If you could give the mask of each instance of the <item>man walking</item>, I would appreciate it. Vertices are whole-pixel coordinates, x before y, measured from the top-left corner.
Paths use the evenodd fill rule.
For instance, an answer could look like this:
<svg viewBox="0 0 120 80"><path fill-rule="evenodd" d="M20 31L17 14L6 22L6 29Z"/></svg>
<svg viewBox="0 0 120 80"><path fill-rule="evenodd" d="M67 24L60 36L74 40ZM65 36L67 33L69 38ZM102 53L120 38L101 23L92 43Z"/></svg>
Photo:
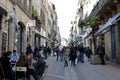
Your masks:
<svg viewBox="0 0 120 80"><path fill-rule="evenodd" d="M101 45L99 45L97 49L97 53L100 57L102 66L103 65L105 65L104 54L105 56L105 48Z"/></svg>

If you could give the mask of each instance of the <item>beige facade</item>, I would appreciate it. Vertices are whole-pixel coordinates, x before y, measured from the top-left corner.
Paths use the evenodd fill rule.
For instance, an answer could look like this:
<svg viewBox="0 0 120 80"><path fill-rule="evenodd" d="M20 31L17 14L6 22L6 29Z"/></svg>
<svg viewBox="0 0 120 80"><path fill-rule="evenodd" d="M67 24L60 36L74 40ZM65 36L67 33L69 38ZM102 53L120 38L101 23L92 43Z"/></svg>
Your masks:
<svg viewBox="0 0 120 80"><path fill-rule="evenodd" d="M30 3L32 2L29 2L29 6L24 7L23 8L21 4L24 4L18 0L16 0L16 8L12 2L12 0L1 0L0 3L0 7L3 7L7 12L7 16L3 18L2 19L1 26L2 24L0 34L1 39L2 37L1 41L2 40L0 44L2 45L0 49L0 51L4 52L3 51L1 48L4 47L5 51L9 50L12 51L14 49L16 49L18 53L23 52L27 51L26 50L27 42L27 29L26 25L31 18L30 15L32 15L27 13L30 12ZM16 15L14 14L13 7L14 7L16 11ZM16 22L16 29L15 29L14 25ZM6 44L5 41L4 42L2 41L6 38ZM29 9L29 10L27 9L28 7ZM13 17L16 16L16 18ZM22 32L19 31L22 30ZM3 33L4 36L2 36ZM6 37L3 37L5 36L6 34ZM22 38L22 39L19 38L23 37ZM26 8L27 10L24 9ZM32 0L28 0L30 1ZM14 31L16 30L16 32Z"/></svg>
<svg viewBox="0 0 120 80"><path fill-rule="evenodd" d="M35 33L35 45L39 46L43 46L41 45L46 46L51 46L52 36L53 35L55 34L53 32L52 34L52 29L56 29L54 30L56 33L57 29L57 16L55 15L57 15L55 10L53 10L53 4L48 2L48 0L37 0L33 2L34 11L35 10L36 10L38 14L39 18L40 16L40 21L41 23L40 24L36 24L35 29L35 31L38 31L36 32ZM35 21L38 22L38 20ZM35 4L37 5L34 5Z"/></svg>
<svg viewBox="0 0 120 80"><path fill-rule="evenodd" d="M99 15L101 20L99 25L100 26L96 26L96 28L98 27L98 29L96 33L94 34L97 36L101 38L102 36L101 43L98 45L104 45L105 47L106 56L108 60L118 62L116 63L120 63L120 53L119 49L120 51L119 36L119 32L120 28L119 27L119 23L120 9L117 7L120 7L120 2L118 0L114 1L116 0L112 0L108 1L108 0L105 2L104 0L100 0L96 6L92 11L91 16Z"/></svg>
<svg viewBox="0 0 120 80"><path fill-rule="evenodd" d="M117 24L117 26L115 30L116 32L116 57L117 63L120 63L120 20Z"/></svg>
<svg viewBox="0 0 120 80"><path fill-rule="evenodd" d="M79 34L83 35L84 40L83 38L84 41L81 41L85 44L82 44L86 47L90 46L89 47L92 49L93 55L94 53L95 48L94 50L94 44L92 40L93 40L93 37L89 39L90 38L86 36L89 35L92 30L90 26L88 26L90 27L86 29L86 26L83 26L83 22L88 16L89 18L89 16L91 12L94 7L94 5L96 5L99 0L93 0L95 1L91 0L79 0L78 5L79 3L79 7L78 12L79 16L78 25L80 29L79 30ZM91 34L90 36L92 36ZM87 40L87 38L88 38L88 39Z"/></svg>
<svg viewBox="0 0 120 80"><path fill-rule="evenodd" d="M51 45L51 35L53 35L51 30L53 27L53 20L56 24L54 26L55 31L57 31L57 19L56 21L57 15L56 13L54 19L53 18L54 12L53 13L52 7L49 6L48 0L34 0L36 1L30 0L16 0L16 5L12 4L14 3L13 1L15 0L1 0L0 3L0 53L1 53L8 50L13 51L11 50L16 49L18 53L24 52L25 54L26 50L27 44L30 44L32 46L36 45L39 46L46 46ZM37 23L35 24L31 24L34 20ZM38 15L34 14L34 11L37 11ZM16 15L15 13L16 11Z"/></svg>
<svg viewBox="0 0 120 80"><path fill-rule="evenodd" d="M108 60L113 56L109 55L111 54L111 36L110 32L108 32L104 35L105 37L105 49L106 47L105 52L108 59Z"/></svg>

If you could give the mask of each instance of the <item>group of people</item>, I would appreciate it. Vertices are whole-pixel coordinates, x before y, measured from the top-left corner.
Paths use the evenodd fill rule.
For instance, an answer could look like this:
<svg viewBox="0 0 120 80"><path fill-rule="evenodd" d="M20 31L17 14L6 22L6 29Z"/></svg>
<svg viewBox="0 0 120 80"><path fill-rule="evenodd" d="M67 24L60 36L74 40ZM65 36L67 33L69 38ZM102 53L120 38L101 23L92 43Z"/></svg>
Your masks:
<svg viewBox="0 0 120 80"><path fill-rule="evenodd" d="M22 53L18 54L16 50L13 50L13 52L10 51L4 52L0 58L0 79L7 78L5 79L13 80L17 80L19 78L24 78L25 76L26 75L27 79L30 80L30 76L32 75L35 80L39 80L39 77L42 76L46 67L46 63L43 57L43 51L42 53L43 48L41 47L37 52L37 46L33 51L30 45L28 45L28 47L26 49L26 53ZM16 66L21 67L26 67L27 71L26 70L26 74L24 72L20 72L16 71L16 68L15 69L14 71L13 68L16 67L18 67Z"/></svg>
<svg viewBox="0 0 120 80"><path fill-rule="evenodd" d="M35 57L36 53L40 53L42 57L45 57L43 58L47 59L47 56L51 54L51 49L48 45L47 47L41 46L38 47L36 46L31 47L28 43L28 45L26 49L26 54L29 55L27 54L32 54L34 58L34 55Z"/></svg>
<svg viewBox="0 0 120 80"><path fill-rule="evenodd" d="M79 62L84 63L84 57L85 55L88 59L88 61L91 61L90 57L91 58L90 56L93 55L92 50L88 47L83 47L83 45L74 45L76 46L73 45L69 47L65 47L65 46L60 45L56 47L57 61L59 60L62 61L64 60L64 65L65 67L68 66L68 61L72 62L71 63L71 66L75 66L77 61L78 64ZM103 64L104 66L105 62L104 58L105 52L104 47L100 46L98 46L96 50L96 53L95 54L99 55L99 56L101 60L101 64ZM68 49L69 49L69 51L65 51Z"/></svg>
<svg viewBox="0 0 120 80"><path fill-rule="evenodd" d="M71 63L71 67L73 64L75 67L76 57L78 59L78 63L80 60L83 64L84 60L84 55L85 51L84 47L79 45L80 46L75 46L67 47L60 45L56 47L57 61L59 60L62 61L64 60L65 62L65 66L68 66L68 61L69 59ZM90 54L92 53L88 53L86 54ZM66 51L67 50L69 51Z"/></svg>
<svg viewBox="0 0 120 80"><path fill-rule="evenodd" d="M16 50L13 50L13 52L9 51L2 53L2 54L0 58L0 72L1 70L0 75L1 78L5 77L10 79L11 80L15 80L15 73L12 69L12 67L14 67L16 63L19 59L19 55L17 54Z"/></svg>

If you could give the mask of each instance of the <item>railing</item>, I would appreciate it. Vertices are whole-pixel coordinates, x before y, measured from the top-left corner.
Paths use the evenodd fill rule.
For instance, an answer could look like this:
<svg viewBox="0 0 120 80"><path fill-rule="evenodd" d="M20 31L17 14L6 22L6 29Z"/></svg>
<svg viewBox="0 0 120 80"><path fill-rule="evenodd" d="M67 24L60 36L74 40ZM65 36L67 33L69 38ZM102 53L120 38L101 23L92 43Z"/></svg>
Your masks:
<svg viewBox="0 0 120 80"><path fill-rule="evenodd" d="M37 17L33 17L34 20L36 20L36 24L35 28L40 31L41 25L41 24L37 19Z"/></svg>
<svg viewBox="0 0 120 80"><path fill-rule="evenodd" d="M90 16L97 15L102 9L106 4L107 4L112 0L100 0L95 6L92 11L90 15Z"/></svg>

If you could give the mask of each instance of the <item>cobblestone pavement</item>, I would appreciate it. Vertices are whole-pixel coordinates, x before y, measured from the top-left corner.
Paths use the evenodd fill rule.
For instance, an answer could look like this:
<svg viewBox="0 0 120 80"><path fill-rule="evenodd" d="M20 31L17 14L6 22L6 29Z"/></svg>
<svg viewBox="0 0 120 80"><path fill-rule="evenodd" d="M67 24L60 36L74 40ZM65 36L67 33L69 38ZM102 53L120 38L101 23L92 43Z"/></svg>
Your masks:
<svg viewBox="0 0 120 80"><path fill-rule="evenodd" d="M72 68L69 64L69 67L64 68L64 65L62 64L65 64L61 61L56 61L56 58L54 57L49 57L47 61L47 62L49 65L48 71L46 77L45 76L44 80L120 80L120 66L113 63L107 63L107 65L94 65L90 64L86 59L85 62L86 63L80 63L75 66L76 67L72 66Z"/></svg>

